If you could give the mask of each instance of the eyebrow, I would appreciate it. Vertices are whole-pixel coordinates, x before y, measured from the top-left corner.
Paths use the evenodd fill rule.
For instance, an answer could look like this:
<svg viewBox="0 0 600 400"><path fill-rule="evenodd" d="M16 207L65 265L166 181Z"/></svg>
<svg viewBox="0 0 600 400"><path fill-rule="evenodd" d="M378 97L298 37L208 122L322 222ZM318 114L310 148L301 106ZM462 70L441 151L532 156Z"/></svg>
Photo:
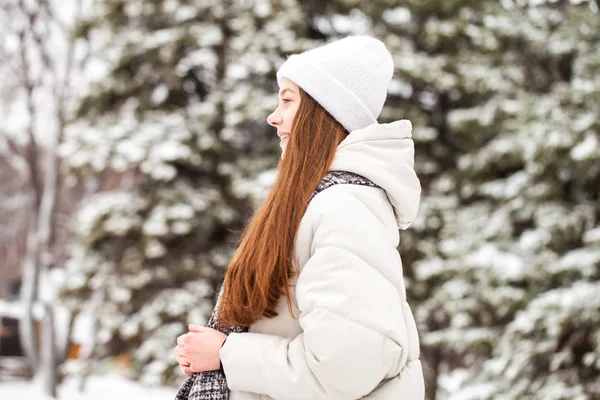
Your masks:
<svg viewBox="0 0 600 400"><path fill-rule="evenodd" d="M290 92L295 93L292 89L288 88L284 88L286 89L283 89L281 93L278 95L282 96L286 91L292 91Z"/></svg>

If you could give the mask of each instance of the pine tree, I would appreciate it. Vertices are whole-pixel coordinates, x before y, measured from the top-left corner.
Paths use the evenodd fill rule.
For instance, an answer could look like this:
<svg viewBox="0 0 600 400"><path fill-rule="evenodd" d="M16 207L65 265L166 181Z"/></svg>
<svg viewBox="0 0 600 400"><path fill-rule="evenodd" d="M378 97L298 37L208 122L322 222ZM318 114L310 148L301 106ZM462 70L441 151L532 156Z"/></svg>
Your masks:
<svg viewBox="0 0 600 400"><path fill-rule="evenodd" d="M501 304L520 304L519 310L509 320L492 352L494 358L484 364L484 371L454 398L465 398L464 393L476 393L476 398L491 398L499 392L512 399L584 399L600 397L600 309L597 295L600 289L600 206L597 187L600 182L600 146L598 142L600 109L600 21L597 2L548 3L534 6L518 6L510 11L523 17L516 34L528 41L529 52L541 63L529 69L541 71L530 78L533 86L504 101L504 129L476 153L463 158L459 170L464 178L480 186L470 197L493 204L492 217L505 219L506 238L484 246L493 252L481 265L499 269L503 272L507 295L516 288L522 292ZM498 171L489 171L487 165L505 160L506 164ZM476 382L494 382L485 385Z"/></svg>
<svg viewBox="0 0 600 400"><path fill-rule="evenodd" d="M398 68L382 118L409 118L413 121L418 170L424 189L420 216L411 229L401 234L401 247L411 302L422 333L422 354L426 368L428 398L495 398L503 393L509 399L590 398L599 396L598 302L600 249L598 243L599 218L598 185L600 168L598 139L600 107L598 4L594 1L416 1L397 1L377 19L377 4L365 11L373 22L373 32L389 44Z"/></svg>
<svg viewBox="0 0 600 400"><path fill-rule="evenodd" d="M220 2L154 1L134 2L124 1L99 1L80 23L76 40L86 39L90 47L86 90L81 92L77 118L68 126L66 143L60 148L72 179L94 182L116 172L122 175L114 189L94 197L82 205L73 224L75 238L66 267L67 276L62 293L64 302L77 311L93 306L97 326L93 360L121 353L130 353L137 368L134 375L149 383L180 383L182 378L172 352L177 336L187 331L187 323L204 324L213 308L216 287L235 247L237 235L254 204L265 194L271 174L258 174L274 167L280 152L272 128L266 124L266 116L277 104L275 72L285 52L296 51L296 31L303 33L303 14L295 2Z"/></svg>
<svg viewBox="0 0 600 400"><path fill-rule="evenodd" d="M409 117L413 123L417 158L416 167L424 189L419 217L410 230L401 233L401 247L410 302L420 327L428 398L563 398L591 398L598 395L599 345L597 294L600 262L598 185L599 181L598 120L600 109L598 3L594 0L563 1L375 0L366 3L353 0L302 3L281 0L186 6L177 2L106 2L82 25L81 36L88 37L113 64L82 99L79 122L72 125L64 153L73 174L84 179L107 169L135 172L128 187L100 197L81 210L70 270L69 292L73 305L93 291L108 296L101 304L99 338L108 344L108 353L134 349L144 377L153 381L178 381L168 356L175 337L189 320L202 323L212 305L214 289L233 247L228 229L240 227L250 208L244 198L263 196L273 174L258 174L273 166L278 148L263 120L276 103L274 72L286 55L350 34L370 33L384 41L394 56L396 69L380 122Z"/></svg>

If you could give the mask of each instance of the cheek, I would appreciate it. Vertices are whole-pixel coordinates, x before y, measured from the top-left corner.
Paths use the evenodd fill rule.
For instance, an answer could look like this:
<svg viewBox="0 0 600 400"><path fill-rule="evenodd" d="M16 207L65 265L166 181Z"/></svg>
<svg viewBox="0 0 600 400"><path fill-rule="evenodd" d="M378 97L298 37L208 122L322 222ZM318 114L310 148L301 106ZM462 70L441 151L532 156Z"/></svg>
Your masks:
<svg viewBox="0 0 600 400"><path fill-rule="evenodd" d="M292 109L287 110L286 115L286 119L288 122L290 126L291 126L296 115L298 110L298 107L295 107Z"/></svg>

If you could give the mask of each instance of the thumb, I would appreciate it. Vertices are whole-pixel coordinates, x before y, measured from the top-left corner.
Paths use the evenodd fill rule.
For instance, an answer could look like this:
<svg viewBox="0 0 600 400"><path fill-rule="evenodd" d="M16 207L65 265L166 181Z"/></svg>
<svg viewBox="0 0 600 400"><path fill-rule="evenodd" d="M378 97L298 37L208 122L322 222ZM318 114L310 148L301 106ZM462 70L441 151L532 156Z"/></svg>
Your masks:
<svg viewBox="0 0 600 400"><path fill-rule="evenodd" d="M188 327L190 331L190 332L194 332L201 333L206 331L206 328L198 325L190 324L189 323Z"/></svg>

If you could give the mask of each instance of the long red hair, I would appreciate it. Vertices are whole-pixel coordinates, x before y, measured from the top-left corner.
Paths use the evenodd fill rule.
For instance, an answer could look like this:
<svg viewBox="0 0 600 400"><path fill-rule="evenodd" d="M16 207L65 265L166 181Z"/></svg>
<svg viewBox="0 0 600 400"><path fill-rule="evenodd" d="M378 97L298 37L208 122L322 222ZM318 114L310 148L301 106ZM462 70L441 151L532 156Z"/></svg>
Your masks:
<svg viewBox="0 0 600 400"><path fill-rule="evenodd" d="M291 313L292 303L290 280L295 272L293 261L293 251L296 234L312 193L326 173L333 160L337 146L347 135L347 131L321 106L309 95L300 88L300 104L293 122L284 156L278 163L278 174L270 193L248 222L242 232L240 243L227 268L223 291L218 311L220 321L231 326L249 326L263 316L270 318L276 316L276 306L281 296L285 294Z"/></svg>

